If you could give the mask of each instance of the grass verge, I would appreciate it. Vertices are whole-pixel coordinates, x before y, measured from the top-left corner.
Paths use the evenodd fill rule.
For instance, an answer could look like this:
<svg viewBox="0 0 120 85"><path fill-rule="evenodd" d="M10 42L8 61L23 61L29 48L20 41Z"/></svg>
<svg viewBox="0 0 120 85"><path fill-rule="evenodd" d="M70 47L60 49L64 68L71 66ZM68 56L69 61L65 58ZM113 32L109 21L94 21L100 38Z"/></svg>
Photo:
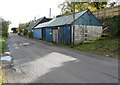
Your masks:
<svg viewBox="0 0 120 85"><path fill-rule="evenodd" d="M0 36L0 55L4 50L4 48L6 43L5 42L7 41L5 41L7 37L4 37Z"/></svg>
<svg viewBox="0 0 120 85"><path fill-rule="evenodd" d="M0 85L1 85L7 81L7 78L4 73L5 69L2 67L0 70Z"/></svg>
<svg viewBox="0 0 120 85"><path fill-rule="evenodd" d="M106 38L101 38L93 42L87 42L81 43L77 45L72 46L60 44L57 45L64 47L68 47L78 50L87 52L91 53L105 56L115 58L120 59L120 57L118 55L118 43L119 45L118 41L118 37L110 37Z"/></svg>
<svg viewBox="0 0 120 85"><path fill-rule="evenodd" d="M119 58L118 55L118 38L114 37L112 38L102 38L98 40L97 40L94 42L88 43L84 43L83 45L83 43L79 45L74 46L74 50L75 49L88 52L100 55L102 55L114 58Z"/></svg>
<svg viewBox="0 0 120 85"><path fill-rule="evenodd" d="M0 36L0 53L1 55L4 51L6 43L6 41L5 41L7 37ZM4 74L4 70L3 66L0 70L0 85L1 85L6 82L7 78ZM0 62L1 64L1 60Z"/></svg>

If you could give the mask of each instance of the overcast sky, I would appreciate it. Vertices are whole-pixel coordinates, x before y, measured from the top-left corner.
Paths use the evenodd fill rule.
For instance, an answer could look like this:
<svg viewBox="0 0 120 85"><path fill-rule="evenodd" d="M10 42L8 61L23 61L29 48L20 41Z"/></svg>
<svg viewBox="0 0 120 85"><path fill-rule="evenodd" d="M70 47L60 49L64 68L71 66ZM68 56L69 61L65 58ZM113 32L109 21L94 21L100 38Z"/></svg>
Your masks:
<svg viewBox="0 0 120 85"><path fill-rule="evenodd" d="M51 8L52 12L52 17L57 15L60 14L61 10L62 9L58 8L58 5L62 3L65 0L0 0L0 16L6 20L8 20L12 22L12 25L11 23L10 28L13 27L18 27L19 23L24 23L29 22L29 21L34 19L34 17L35 17L39 18L44 16L49 17L49 8ZM109 0L112 1L114 0Z"/></svg>
<svg viewBox="0 0 120 85"><path fill-rule="evenodd" d="M6 20L10 20L12 23L10 27L18 27L19 22L20 23L24 23L29 22L29 21L34 19L34 17L39 18L44 16L49 17L49 8L51 8L52 14L51 12L51 16L54 16L60 14L60 8L58 8L58 5L63 1L65 0L0 0L0 16Z"/></svg>

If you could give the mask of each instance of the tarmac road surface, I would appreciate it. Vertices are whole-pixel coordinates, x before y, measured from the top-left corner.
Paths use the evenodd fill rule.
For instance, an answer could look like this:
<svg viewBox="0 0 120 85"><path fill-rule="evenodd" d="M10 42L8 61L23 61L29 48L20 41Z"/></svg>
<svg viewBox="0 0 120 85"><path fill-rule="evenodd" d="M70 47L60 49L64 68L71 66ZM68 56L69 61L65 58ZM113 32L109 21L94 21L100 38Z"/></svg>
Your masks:
<svg viewBox="0 0 120 85"><path fill-rule="evenodd" d="M96 55L89 53L83 52L76 50L70 48L60 47L51 43L39 40L29 39L19 36L16 34L10 34L8 39L7 40L8 45L12 56L13 56L14 60L14 64L13 68L10 68L6 70L6 74L8 79L8 83L118 83L118 63L117 59L114 59L102 56Z"/></svg>

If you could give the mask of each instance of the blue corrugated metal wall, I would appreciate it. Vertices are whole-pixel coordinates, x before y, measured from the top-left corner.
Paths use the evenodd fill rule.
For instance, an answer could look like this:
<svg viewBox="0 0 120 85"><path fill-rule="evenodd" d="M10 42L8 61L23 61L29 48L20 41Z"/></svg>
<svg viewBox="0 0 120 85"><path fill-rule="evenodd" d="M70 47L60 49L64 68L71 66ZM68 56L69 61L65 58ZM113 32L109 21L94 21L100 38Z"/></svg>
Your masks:
<svg viewBox="0 0 120 85"><path fill-rule="evenodd" d="M78 25L85 25L98 26L102 26L99 21L95 18L93 14L90 12L89 16L87 12L85 14L80 17L76 20L75 19L75 24Z"/></svg>
<svg viewBox="0 0 120 85"><path fill-rule="evenodd" d="M60 29L58 31L58 42L62 44L70 44L71 42L71 30L70 26L64 26L60 27Z"/></svg>
<svg viewBox="0 0 120 85"><path fill-rule="evenodd" d="M35 39L36 35L35 37L35 32L36 30L34 28L33 32L33 36Z"/></svg>
<svg viewBox="0 0 120 85"><path fill-rule="evenodd" d="M33 37L37 39L42 39L42 29L41 28L39 29L34 29L33 33Z"/></svg>
<svg viewBox="0 0 120 85"><path fill-rule="evenodd" d="M52 42L52 29L50 28L46 28L46 41Z"/></svg>

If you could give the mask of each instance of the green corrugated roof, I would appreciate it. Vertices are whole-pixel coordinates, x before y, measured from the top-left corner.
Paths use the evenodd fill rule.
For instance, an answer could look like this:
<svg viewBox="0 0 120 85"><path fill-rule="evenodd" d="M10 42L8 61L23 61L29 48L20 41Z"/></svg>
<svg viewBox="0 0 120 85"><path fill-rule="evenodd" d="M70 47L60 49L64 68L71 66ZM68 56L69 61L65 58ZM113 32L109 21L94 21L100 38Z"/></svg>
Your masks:
<svg viewBox="0 0 120 85"><path fill-rule="evenodd" d="M40 24L34 28L38 28L47 27L60 26L70 24L73 22L73 15L74 14L60 17L53 19L51 21L44 23ZM77 19L84 14L87 10L85 10L80 12L79 12L75 14L75 19Z"/></svg>

